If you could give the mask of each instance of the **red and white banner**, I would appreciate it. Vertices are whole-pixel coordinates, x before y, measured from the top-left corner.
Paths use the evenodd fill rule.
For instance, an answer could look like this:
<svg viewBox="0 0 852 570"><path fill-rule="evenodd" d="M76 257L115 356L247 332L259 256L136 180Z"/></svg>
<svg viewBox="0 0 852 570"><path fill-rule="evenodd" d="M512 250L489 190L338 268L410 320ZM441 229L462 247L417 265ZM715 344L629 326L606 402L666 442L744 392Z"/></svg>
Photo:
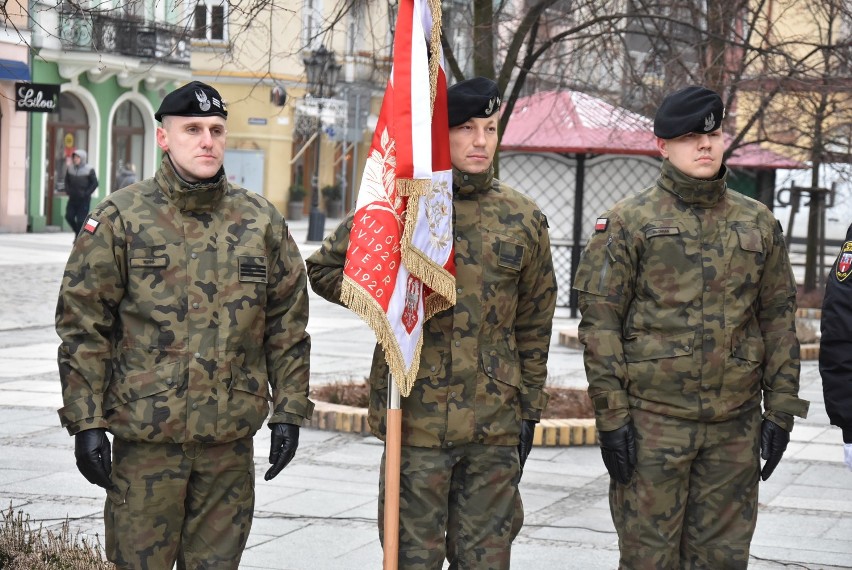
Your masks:
<svg viewBox="0 0 852 570"><path fill-rule="evenodd" d="M394 43L394 61L360 186L345 264L341 300L370 325L384 349L387 361L401 395L406 396L410 393L419 365L423 323L435 313L455 304L455 285L452 243L452 169L449 152L446 86L440 42L440 0L401 0Z"/></svg>

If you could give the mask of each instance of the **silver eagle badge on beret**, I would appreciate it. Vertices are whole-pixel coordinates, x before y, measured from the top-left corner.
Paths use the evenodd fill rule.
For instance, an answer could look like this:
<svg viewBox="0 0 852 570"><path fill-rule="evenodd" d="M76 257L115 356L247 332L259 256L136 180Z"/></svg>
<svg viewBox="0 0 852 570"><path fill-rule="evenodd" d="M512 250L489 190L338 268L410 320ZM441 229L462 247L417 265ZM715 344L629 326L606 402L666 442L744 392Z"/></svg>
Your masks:
<svg viewBox="0 0 852 570"><path fill-rule="evenodd" d="M207 112L211 108L211 104L205 92L197 88L195 92L196 97L199 102L199 107L202 112Z"/></svg>

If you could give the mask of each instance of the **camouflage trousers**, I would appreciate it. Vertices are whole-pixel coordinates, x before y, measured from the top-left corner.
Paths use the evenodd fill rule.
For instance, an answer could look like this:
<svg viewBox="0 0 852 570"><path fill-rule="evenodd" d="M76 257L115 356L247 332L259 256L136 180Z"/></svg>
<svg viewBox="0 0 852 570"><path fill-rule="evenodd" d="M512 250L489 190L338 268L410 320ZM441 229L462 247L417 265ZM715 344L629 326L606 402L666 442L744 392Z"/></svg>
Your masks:
<svg viewBox="0 0 852 570"><path fill-rule="evenodd" d="M253 442L251 437L223 444L162 444L130 442L115 438L113 446L113 465L111 478L117 489L108 492L105 509L105 549L109 560L122 570L170 570L176 561L179 570L237 570L250 531L254 505L254 481Z"/></svg>
<svg viewBox="0 0 852 570"><path fill-rule="evenodd" d="M440 570L446 557L452 570L500 570L509 568L511 544L523 525L523 508L518 487L520 473L517 447L474 444L467 444L451 449L402 446L401 455L399 533L399 569ZM380 475L378 515L380 541L384 541L384 519L385 459L383 455Z"/></svg>
<svg viewBox="0 0 852 570"><path fill-rule="evenodd" d="M699 422L668 417L631 408L631 414L637 433L637 468L628 485L617 484L613 478L610 484L610 505L614 523L619 536L620 568L626 570L660 569L665 570L692 569L722 570L747 568L751 538L755 529L757 513L759 466L760 410L756 408L735 419L716 423Z"/></svg>

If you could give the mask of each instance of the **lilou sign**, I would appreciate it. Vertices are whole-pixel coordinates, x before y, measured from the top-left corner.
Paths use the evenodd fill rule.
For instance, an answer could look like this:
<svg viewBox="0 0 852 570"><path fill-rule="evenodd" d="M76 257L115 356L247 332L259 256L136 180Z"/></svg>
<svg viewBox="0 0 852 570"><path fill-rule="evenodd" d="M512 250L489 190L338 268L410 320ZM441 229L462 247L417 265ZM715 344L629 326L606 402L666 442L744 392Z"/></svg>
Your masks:
<svg viewBox="0 0 852 570"><path fill-rule="evenodd" d="M16 111L33 112L56 112L58 105L58 100L60 92L60 85L56 84L41 84L16 82L15 86L16 98Z"/></svg>

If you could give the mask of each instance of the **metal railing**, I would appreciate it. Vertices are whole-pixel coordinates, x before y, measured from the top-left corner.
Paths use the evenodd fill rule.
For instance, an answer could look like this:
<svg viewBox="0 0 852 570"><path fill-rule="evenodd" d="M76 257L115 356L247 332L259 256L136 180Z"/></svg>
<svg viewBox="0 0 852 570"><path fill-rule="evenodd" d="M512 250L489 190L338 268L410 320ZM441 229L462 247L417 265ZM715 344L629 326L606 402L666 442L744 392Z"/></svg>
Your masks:
<svg viewBox="0 0 852 570"><path fill-rule="evenodd" d="M111 12L83 11L64 8L60 10L59 34L63 48L72 51L88 51L117 54L174 65L188 67L190 63L191 48L188 31L183 28L159 22L149 22L130 16Z"/></svg>

